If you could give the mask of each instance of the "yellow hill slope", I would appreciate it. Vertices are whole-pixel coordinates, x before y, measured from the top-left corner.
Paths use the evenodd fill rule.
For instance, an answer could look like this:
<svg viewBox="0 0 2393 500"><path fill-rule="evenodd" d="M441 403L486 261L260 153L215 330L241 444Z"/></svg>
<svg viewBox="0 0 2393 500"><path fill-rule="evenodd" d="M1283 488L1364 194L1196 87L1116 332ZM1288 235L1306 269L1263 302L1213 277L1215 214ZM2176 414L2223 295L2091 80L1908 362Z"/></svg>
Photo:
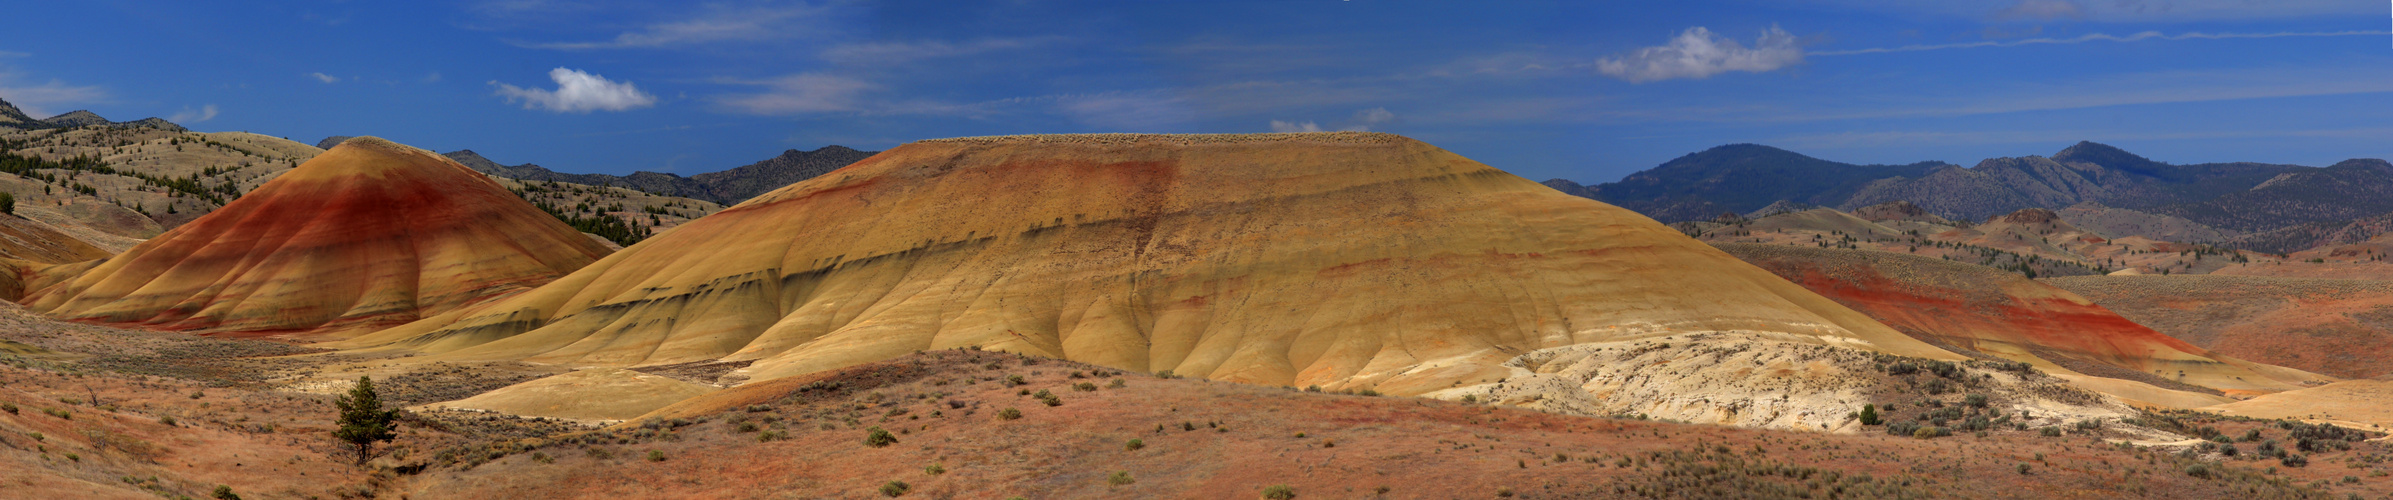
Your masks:
<svg viewBox="0 0 2393 500"><path fill-rule="evenodd" d="M816 179L794 184L642 242L537 290L373 334L339 345L440 352L434 359L513 359L588 366L637 366L717 360L754 362L729 378L763 380L883 359L917 350L972 346L1042 354L1115 367L1245 382L1420 393L1503 375L1502 362L1531 350L1570 344L1708 331L1755 331L1905 355L1959 359L1633 212L1564 194L1418 141L1373 132L1196 136L1134 135L1031 136L934 140L908 144Z"/></svg>

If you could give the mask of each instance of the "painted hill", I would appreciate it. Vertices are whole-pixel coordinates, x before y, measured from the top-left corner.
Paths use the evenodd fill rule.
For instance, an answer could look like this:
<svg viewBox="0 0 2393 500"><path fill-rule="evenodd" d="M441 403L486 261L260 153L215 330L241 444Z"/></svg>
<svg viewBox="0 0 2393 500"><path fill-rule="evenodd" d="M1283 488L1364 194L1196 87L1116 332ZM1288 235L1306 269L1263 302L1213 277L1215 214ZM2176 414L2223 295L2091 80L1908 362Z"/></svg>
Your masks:
<svg viewBox="0 0 2393 500"><path fill-rule="evenodd" d="M534 164L502 165L470 150L451 151L447 156L471 168L491 175L529 181L554 181L596 186L621 186L661 195L694 198L728 206L789 184L815 177L863 159L876 153L832 145L812 151L787 150L779 156L749 165L686 177L668 173L638 172L627 176L559 173Z"/></svg>
<svg viewBox="0 0 2393 500"><path fill-rule="evenodd" d="M368 331L452 310L479 300L542 284L607 254L598 244L512 195L494 181L436 155L378 139L361 137L346 142L209 214L141 244L71 280L30 292L23 302L34 310L77 321L162 329L220 332L299 332L334 335Z"/></svg>
<svg viewBox="0 0 2393 500"><path fill-rule="evenodd" d="M1923 340L1950 350L2030 363L2055 372L2128 380L2188 391L2249 395L2297 389L2319 377L2226 357L2145 327L2067 291L1995 269L1932 258L1886 252L1725 243L1721 249ZM2199 395L2093 381L2083 384L2126 398L2182 408L2224 403L2223 398L2197 404Z"/></svg>
<svg viewBox="0 0 2393 500"><path fill-rule="evenodd" d="M1123 369L1254 383L1413 394L1498 381L1506 361L1534 350L1571 344L1729 330L1938 359L1958 359L1632 212L1561 193L1417 141L1375 132L1235 135L1074 135L944 139L910 143L823 177L794 184L642 242L537 290L334 345L433 352L435 360L504 359L582 366L645 366L708 362L749 363L718 381L762 380L821 371L928 349L973 346L1059 357Z"/></svg>
<svg viewBox="0 0 2393 500"><path fill-rule="evenodd" d="M2141 276L2066 277L2045 282L2082 295L2128 318L2198 346L2241 358L2346 378L2367 378L2393 375L2393 353L2382 347L2393 343L2393 282L2356 280L2246 276Z"/></svg>

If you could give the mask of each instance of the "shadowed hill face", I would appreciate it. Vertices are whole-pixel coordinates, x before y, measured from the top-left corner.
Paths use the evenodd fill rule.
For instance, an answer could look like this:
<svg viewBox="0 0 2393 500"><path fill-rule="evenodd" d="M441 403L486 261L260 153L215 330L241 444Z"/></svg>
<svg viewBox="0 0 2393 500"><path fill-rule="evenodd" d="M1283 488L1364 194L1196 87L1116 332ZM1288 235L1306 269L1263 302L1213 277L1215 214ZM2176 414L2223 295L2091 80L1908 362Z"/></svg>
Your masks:
<svg viewBox="0 0 2393 500"><path fill-rule="evenodd" d="M1634 213L1561 193L1416 141L1386 134L1332 133L1207 136L1090 135L935 140L906 145L826 175L781 189L635 245L538 290L343 343L442 352L438 359L517 359L545 363L627 366L722 360L755 362L725 381L797 375L931 349L976 345L1131 369L1245 382L1418 393L1497 378L1506 359L1549 346L1700 331L1745 330L1917 356L1955 358Z"/></svg>
<svg viewBox="0 0 2393 500"><path fill-rule="evenodd" d="M2143 326L2065 290L1994 269L1925 257L1882 252L1762 245L1734 244L1720 246L1726 251L1923 340L1970 351L2096 376L2141 381L2165 387L2201 390L2187 385L2247 394L2297 389L2303 377L2279 380L2283 373L2219 355Z"/></svg>
<svg viewBox="0 0 2393 500"><path fill-rule="evenodd" d="M407 322L510 291L536 286L604 256L605 248L517 198L487 178L435 155L378 139L360 137L322 154L216 211L141 244L75 278L30 293L23 302L32 309L78 321L163 329L229 332L300 331L324 334L354 333Z"/></svg>

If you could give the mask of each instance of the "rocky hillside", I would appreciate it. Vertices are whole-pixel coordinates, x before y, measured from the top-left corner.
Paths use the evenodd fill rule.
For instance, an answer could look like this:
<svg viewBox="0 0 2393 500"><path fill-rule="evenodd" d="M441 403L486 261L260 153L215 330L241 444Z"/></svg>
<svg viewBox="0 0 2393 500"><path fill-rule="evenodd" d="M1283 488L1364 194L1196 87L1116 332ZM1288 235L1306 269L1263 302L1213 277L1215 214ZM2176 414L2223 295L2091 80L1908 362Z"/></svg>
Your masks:
<svg viewBox="0 0 2393 500"><path fill-rule="evenodd" d="M2057 278L2043 281L2091 299L2106 308L2169 335L2227 355L2339 377L2366 378L2393 375L2393 354L2382 347L2393 342L2393 281L2213 275L2209 276L2117 276Z"/></svg>
<svg viewBox="0 0 2393 500"><path fill-rule="evenodd" d="M185 132L184 128L160 118L152 117L134 121L124 122L110 121L88 110L78 110L43 119L35 119L27 115L23 111L4 100L0 100L0 129L32 130L37 129L71 128L97 126L123 128L148 128L176 132Z"/></svg>
<svg viewBox="0 0 2393 500"><path fill-rule="evenodd" d="M2351 220L2393 211L2393 163L2375 159L2352 159L2324 168L2295 170L2278 174L2245 189L2202 201L2154 208L2155 213L2173 215L2219 227L2252 232L2265 231L2297 224Z"/></svg>
<svg viewBox="0 0 2393 500"><path fill-rule="evenodd" d="M1616 182L1586 187L1559 178L1546 184L1568 193L1621 206L1665 222L1711 219L1721 213L1751 213L1781 200L1819 206L1836 206L1879 179L1918 177L1947 164L1928 162L1906 165L1857 165L1817 159L1777 148L1754 144L1733 144L1689 154Z"/></svg>
<svg viewBox="0 0 2393 500"><path fill-rule="evenodd" d="M0 129L0 154L20 158L18 166L1 169L14 176L0 176L0 188L16 197L20 215L44 222L109 251L122 251L141 239L152 237L213 211L325 150L280 138L242 132L197 133L154 127L87 126L71 128ZM602 235L616 245L630 245L645 236L721 209L718 204L701 200L566 182L501 179L502 184L583 231Z"/></svg>

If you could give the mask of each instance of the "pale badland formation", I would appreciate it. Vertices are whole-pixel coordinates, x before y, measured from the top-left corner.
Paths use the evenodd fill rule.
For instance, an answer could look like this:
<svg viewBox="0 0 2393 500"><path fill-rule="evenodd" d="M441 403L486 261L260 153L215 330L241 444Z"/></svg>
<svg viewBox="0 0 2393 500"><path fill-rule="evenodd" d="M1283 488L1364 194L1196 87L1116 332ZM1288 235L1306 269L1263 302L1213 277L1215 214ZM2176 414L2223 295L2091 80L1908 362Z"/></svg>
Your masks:
<svg viewBox="0 0 2393 500"><path fill-rule="evenodd" d="M1753 144L1717 147L1602 186L1530 181L1413 139L1382 133L1032 135L921 140L876 153L829 146L700 176L569 174L356 136L307 144L243 132L194 133L160 119L114 123L84 111L39 121L0 105L0 299L0 491L27 498L884 497L1415 497L1856 498L2007 497L2319 498L2393 493L2381 441L2393 419L2393 280L2393 206L2349 200L2393 190L2393 168L2365 159L2322 168L2241 163L2170 166L2091 142L2055 154L1958 165L1847 166Z"/></svg>

